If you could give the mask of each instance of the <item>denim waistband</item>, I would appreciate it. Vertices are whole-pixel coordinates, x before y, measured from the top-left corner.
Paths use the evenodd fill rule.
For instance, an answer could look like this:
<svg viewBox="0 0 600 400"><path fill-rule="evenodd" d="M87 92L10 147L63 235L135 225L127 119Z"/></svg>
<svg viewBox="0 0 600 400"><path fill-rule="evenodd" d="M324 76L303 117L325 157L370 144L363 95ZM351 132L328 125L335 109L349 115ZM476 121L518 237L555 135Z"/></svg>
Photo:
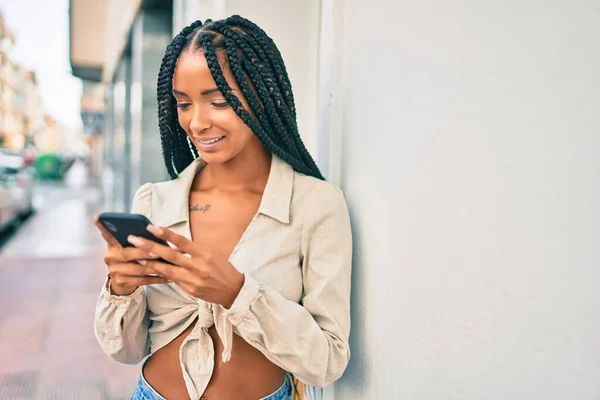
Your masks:
<svg viewBox="0 0 600 400"><path fill-rule="evenodd" d="M131 400L167 400L159 394L145 379L143 375L143 368L147 360L142 365L140 376L137 385L136 389L131 398ZM290 400L293 392L293 386L291 374L287 373L285 377L284 381L280 387L276 391L269 395L257 400Z"/></svg>
<svg viewBox="0 0 600 400"><path fill-rule="evenodd" d="M167 400L159 394L145 379L143 373L144 367L149 358L147 358L142 365L141 370L136 389L131 398L131 400Z"/></svg>
<svg viewBox="0 0 600 400"><path fill-rule="evenodd" d="M257 400L290 400L292 395L293 389L292 377L291 374L287 373L283 382L279 389L267 396Z"/></svg>

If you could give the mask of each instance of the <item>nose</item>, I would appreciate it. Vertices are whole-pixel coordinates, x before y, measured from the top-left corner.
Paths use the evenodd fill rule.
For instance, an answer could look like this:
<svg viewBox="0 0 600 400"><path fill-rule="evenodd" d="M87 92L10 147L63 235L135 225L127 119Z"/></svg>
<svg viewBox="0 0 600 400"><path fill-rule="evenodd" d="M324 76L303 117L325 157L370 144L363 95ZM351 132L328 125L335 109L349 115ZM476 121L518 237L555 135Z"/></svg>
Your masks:
<svg viewBox="0 0 600 400"><path fill-rule="evenodd" d="M197 110L194 114L190 122L189 127L192 134L196 135L201 133L207 130L211 127L211 123L209 119L207 114L199 111L201 110Z"/></svg>

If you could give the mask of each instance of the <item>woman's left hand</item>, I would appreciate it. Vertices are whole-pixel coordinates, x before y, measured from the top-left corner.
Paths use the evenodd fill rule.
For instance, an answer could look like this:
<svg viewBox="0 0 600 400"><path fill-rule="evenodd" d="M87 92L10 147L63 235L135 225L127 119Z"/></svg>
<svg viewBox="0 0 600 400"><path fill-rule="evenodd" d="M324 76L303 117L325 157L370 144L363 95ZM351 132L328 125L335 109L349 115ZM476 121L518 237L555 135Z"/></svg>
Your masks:
<svg viewBox="0 0 600 400"><path fill-rule="evenodd" d="M136 247L144 250L169 262L173 265L158 261L148 260L146 265L170 281L175 283L189 294L205 301L222 305L226 308L230 308L242 287L245 278L228 260L225 256L218 254L210 248L193 242L182 236L177 234L166 228L149 225L147 229L157 237L173 244L176 248L169 247L135 236L129 236L128 241Z"/></svg>

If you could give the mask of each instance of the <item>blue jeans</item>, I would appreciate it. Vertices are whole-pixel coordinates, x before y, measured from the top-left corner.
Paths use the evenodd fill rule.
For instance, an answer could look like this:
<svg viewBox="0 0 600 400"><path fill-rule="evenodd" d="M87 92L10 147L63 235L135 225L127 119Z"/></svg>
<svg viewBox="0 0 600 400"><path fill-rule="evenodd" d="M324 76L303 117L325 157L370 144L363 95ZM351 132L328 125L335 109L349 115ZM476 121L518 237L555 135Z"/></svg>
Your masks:
<svg viewBox="0 0 600 400"><path fill-rule="evenodd" d="M131 398L131 400L167 400L161 396L158 392L151 387L145 379L141 372L136 389ZM271 394L258 400L290 400L292 395L293 389L291 374L287 374L281 387Z"/></svg>

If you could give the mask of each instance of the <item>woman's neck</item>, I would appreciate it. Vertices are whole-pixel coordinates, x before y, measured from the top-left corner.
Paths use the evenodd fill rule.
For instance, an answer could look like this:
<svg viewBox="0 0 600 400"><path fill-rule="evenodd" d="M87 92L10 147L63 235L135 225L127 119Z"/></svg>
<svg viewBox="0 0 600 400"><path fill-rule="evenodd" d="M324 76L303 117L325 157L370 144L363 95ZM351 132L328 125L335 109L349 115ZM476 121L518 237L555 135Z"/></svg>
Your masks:
<svg viewBox="0 0 600 400"><path fill-rule="evenodd" d="M270 172L271 160L271 155L263 146L261 150L242 152L228 162L219 164L209 164L205 166L201 173L203 179L198 179L198 190L206 190L215 189L221 191L240 191L249 190L262 192L265 186Z"/></svg>

